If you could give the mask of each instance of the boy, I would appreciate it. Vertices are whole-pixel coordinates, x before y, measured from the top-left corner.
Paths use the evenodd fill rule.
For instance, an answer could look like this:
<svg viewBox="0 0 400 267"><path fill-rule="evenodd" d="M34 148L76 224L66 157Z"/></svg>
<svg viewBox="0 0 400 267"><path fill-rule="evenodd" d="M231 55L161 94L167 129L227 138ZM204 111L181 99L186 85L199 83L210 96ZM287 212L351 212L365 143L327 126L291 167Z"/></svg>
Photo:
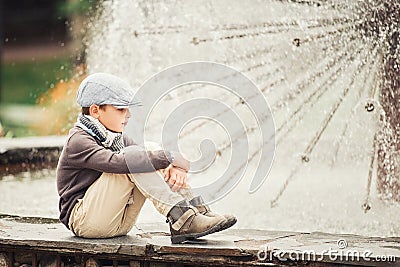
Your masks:
<svg viewBox="0 0 400 267"><path fill-rule="evenodd" d="M130 116L129 108L140 104L134 98L134 91L125 81L113 75L104 73L95 73L84 79L78 89L77 102L82 108L82 113L78 117L77 123L71 129L57 166L57 186L60 197L59 205L61 222L77 236L88 238L104 238L125 235L131 230L146 199L151 200L157 210L166 217L169 223L172 243L180 243L231 227L236 221L235 216L214 214L199 196L194 197L186 184L187 174L190 164L184 157L177 152L159 150L147 151L137 145L122 132Z"/></svg>

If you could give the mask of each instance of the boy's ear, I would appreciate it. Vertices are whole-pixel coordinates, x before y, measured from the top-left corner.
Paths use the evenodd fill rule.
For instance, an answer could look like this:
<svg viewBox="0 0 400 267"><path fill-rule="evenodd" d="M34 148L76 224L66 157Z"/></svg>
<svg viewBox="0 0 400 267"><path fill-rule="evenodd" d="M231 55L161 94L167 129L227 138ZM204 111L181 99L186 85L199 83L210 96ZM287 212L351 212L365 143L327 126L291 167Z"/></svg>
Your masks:
<svg viewBox="0 0 400 267"><path fill-rule="evenodd" d="M89 115L97 119L99 116L99 107L98 105L92 104L89 108Z"/></svg>

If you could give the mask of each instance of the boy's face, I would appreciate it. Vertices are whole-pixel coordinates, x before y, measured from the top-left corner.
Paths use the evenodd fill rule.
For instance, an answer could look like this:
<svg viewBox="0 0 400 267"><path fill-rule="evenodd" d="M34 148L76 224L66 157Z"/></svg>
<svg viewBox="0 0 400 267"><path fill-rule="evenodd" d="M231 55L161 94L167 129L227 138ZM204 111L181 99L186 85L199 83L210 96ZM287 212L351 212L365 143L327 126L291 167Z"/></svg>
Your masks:
<svg viewBox="0 0 400 267"><path fill-rule="evenodd" d="M124 128L127 124L130 117L130 113L128 108L117 108L111 105L106 105L101 108L97 106L98 107L97 109L93 109L93 114L91 114L92 116L96 118L108 129L112 131L118 132L122 132Z"/></svg>

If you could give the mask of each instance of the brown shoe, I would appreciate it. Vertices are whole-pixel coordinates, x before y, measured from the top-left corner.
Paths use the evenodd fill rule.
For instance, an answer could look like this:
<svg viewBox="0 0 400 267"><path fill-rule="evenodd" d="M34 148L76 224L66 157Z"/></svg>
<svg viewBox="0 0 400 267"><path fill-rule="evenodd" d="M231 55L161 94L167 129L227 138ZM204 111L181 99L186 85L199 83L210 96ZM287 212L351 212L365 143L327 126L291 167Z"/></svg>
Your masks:
<svg viewBox="0 0 400 267"><path fill-rule="evenodd" d="M225 223L222 226L218 231L221 231L229 228L233 226L237 221L236 217L232 215L221 215L211 211L208 205L207 206L201 196L196 196L198 197L195 197L191 200L189 202L191 205L198 209L199 212L204 215L211 217L222 217L225 219Z"/></svg>
<svg viewBox="0 0 400 267"><path fill-rule="evenodd" d="M190 205L189 201L183 200L175 205L170 211L167 216L170 227L171 237L171 242L174 244L182 243L188 240L191 240L219 231L225 222L225 218L215 217L211 217L200 214L196 208Z"/></svg>

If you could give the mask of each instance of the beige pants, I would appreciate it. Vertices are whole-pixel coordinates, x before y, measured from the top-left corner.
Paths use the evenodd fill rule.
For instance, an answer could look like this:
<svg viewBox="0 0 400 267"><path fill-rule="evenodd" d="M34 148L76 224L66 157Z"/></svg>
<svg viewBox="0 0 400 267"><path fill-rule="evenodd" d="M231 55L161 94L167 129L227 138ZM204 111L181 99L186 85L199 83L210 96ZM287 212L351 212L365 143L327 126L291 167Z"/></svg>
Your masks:
<svg viewBox="0 0 400 267"><path fill-rule="evenodd" d="M69 219L69 228L78 236L88 238L104 238L125 235L131 230L135 223L142 207L146 199L150 200L158 211L166 217L173 205L185 199L189 200L193 198L190 188L182 189L177 192L173 192L164 180L161 172L133 174L121 174L103 173L89 188L82 199L79 199L73 210Z"/></svg>

